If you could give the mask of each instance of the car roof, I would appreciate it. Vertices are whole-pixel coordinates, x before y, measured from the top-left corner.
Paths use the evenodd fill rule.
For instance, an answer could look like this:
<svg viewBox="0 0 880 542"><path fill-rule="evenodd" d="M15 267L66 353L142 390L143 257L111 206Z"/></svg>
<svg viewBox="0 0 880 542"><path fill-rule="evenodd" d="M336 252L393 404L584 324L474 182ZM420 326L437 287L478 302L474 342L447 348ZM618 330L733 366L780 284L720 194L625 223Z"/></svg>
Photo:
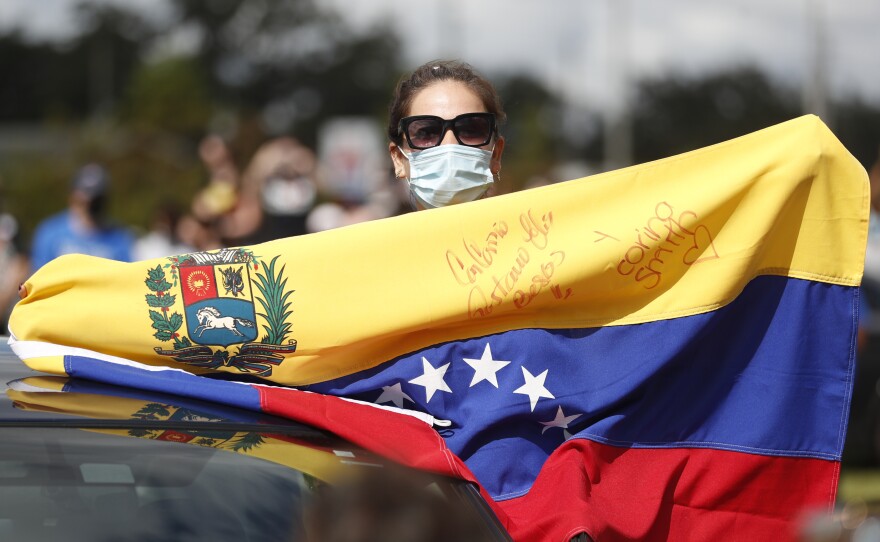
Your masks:
<svg viewBox="0 0 880 542"><path fill-rule="evenodd" d="M0 339L0 426L39 424L52 424L76 426L143 426L151 423L165 427L183 425L189 428L202 427L223 428L243 430L279 431L285 434L314 439L323 439L336 444L345 442L334 435L288 419L205 401L105 384L63 376L54 376L32 370L17 357L4 339ZM136 409L127 411L124 405L136 405L146 403L156 403L199 414L195 419L181 420L169 419L145 420ZM115 400L118 407L111 409L79 409L83 396L105 401ZM59 399L41 401L37 392L56 394ZM22 401L21 397L29 393L36 401ZM61 394L67 394L72 398L65 403ZM72 408L63 408L63 404L69 404ZM346 447L354 447L349 442Z"/></svg>

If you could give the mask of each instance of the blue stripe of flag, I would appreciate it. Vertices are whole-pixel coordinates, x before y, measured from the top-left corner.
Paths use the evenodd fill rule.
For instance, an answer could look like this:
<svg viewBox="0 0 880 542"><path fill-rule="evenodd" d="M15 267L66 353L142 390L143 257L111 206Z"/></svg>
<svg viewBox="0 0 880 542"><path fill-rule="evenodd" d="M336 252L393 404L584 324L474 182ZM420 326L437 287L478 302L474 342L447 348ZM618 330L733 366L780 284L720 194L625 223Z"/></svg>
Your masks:
<svg viewBox="0 0 880 542"><path fill-rule="evenodd" d="M839 460L842 451L854 368L854 347L858 313L858 288L767 275L751 281L733 303L709 313L642 324L583 329L526 329L432 346L357 374L312 386L310 390L387 403L395 396L405 408L415 408L454 423L444 434L451 449L462 457L490 492L498 498L514 497L527 491L548 455L566 438L575 436L624 447L701 447L769 455ZM510 362L494 373L498 386L485 379L474 383L476 371L467 361L482 358L489 344L492 360ZM534 411L530 395L516 393L528 384L527 370L533 384L544 371L543 388L553 398L537 395ZM438 387L437 373L447 365L441 379L448 392ZM518 458L516 462L497 460L501 456ZM430 400L426 382L434 382Z"/></svg>
<svg viewBox="0 0 880 542"><path fill-rule="evenodd" d="M71 376L105 383L211 401L256 411L261 411L259 391L250 385L220 380L215 380L195 375L178 370L146 370L133 366L108 362L87 357L69 355L64 358L65 371Z"/></svg>

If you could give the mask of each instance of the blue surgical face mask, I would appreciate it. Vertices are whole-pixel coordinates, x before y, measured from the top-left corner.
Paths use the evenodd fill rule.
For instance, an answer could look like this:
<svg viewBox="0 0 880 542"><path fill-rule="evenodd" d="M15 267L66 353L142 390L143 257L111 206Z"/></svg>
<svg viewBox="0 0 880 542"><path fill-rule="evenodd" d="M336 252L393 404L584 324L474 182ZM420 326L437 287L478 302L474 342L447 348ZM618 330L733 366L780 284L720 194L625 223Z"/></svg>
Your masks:
<svg viewBox="0 0 880 542"><path fill-rule="evenodd" d="M411 192L415 200L427 208L433 208L473 201L483 196L493 182L493 175L490 168L492 151L460 145L449 144L411 152L402 152L410 162L410 176L407 180Z"/></svg>

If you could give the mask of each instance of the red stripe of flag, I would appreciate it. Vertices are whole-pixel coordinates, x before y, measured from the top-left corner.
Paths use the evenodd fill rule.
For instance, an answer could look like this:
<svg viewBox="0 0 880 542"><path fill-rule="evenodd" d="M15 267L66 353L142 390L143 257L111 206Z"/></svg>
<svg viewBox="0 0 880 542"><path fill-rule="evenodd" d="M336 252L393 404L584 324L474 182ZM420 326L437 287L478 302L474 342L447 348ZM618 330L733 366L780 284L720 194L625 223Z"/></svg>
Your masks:
<svg viewBox="0 0 880 542"><path fill-rule="evenodd" d="M653 449L616 447L579 439L568 441L551 455L529 492L522 497L498 503L511 520L513 539L565 541L582 530L601 542L627 541L706 540L793 541L805 519L804 510L828 514L833 507L840 466L839 462L807 458L786 458L708 449L681 448ZM834 481L823 486L814 482L822 479Z"/></svg>

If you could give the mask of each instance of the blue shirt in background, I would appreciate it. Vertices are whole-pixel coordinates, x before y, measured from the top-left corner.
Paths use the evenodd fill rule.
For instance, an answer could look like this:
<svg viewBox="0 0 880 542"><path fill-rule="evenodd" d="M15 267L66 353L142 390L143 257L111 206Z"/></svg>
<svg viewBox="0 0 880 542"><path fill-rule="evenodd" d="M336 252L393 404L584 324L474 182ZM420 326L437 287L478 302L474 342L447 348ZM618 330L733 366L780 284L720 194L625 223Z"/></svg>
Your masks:
<svg viewBox="0 0 880 542"><path fill-rule="evenodd" d="M97 229L88 229L78 223L75 218L68 210L48 218L39 225L34 235L31 254L31 267L34 272L54 258L66 254L78 253L122 261L132 261L131 251L134 240L133 235L124 228L111 226Z"/></svg>

